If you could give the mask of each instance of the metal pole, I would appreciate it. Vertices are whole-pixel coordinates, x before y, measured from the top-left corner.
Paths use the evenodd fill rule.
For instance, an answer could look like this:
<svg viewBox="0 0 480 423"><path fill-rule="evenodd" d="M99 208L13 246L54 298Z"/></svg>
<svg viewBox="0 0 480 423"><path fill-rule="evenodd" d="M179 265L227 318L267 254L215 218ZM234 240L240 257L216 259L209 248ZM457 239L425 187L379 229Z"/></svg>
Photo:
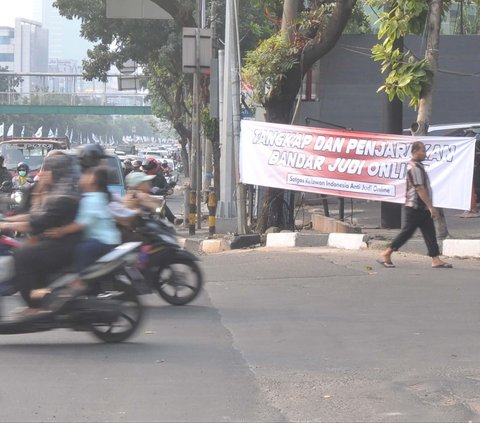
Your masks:
<svg viewBox="0 0 480 423"><path fill-rule="evenodd" d="M233 23L231 27L233 44L230 53L232 62L232 103L233 125L234 164L236 173L237 199L237 230L239 234L246 234L247 230L246 225L246 192L245 185L240 183L239 158L240 132L241 111L240 108L240 73L238 27L238 10L236 0L231 0L230 5L232 8Z"/></svg>
<svg viewBox="0 0 480 423"><path fill-rule="evenodd" d="M195 45L195 62L194 87L194 121L195 143L195 155L196 169L195 167L196 175L195 177L196 181L195 190L196 194L197 228L200 229L202 221L202 213L201 209L202 201L201 193L202 183L202 168L201 151L200 128L200 30L202 11L202 0L197 0L197 23Z"/></svg>

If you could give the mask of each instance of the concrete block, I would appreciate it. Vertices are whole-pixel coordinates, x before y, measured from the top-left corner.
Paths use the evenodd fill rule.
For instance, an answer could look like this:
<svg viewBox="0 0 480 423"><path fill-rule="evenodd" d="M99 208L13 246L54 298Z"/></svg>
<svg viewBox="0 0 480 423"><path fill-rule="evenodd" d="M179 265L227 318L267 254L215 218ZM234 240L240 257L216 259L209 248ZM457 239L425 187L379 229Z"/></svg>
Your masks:
<svg viewBox="0 0 480 423"><path fill-rule="evenodd" d="M312 214L312 230L323 233L360 233L362 228L355 227L344 222L328 217L318 214Z"/></svg>
<svg viewBox="0 0 480 423"><path fill-rule="evenodd" d="M283 232L279 233L271 233L267 235L266 246L269 247L314 247L325 246L327 245L328 235L326 234L321 234L297 232Z"/></svg>
<svg viewBox="0 0 480 423"><path fill-rule="evenodd" d="M480 240L472 239L447 239L443 241L443 255L452 257L456 256L461 257L480 257Z"/></svg>
<svg viewBox="0 0 480 423"><path fill-rule="evenodd" d="M230 249L230 246L228 242L224 239L211 239L207 240L203 240L201 244L201 249L205 254L209 254L216 253L228 250Z"/></svg>
<svg viewBox="0 0 480 423"><path fill-rule="evenodd" d="M296 246L301 247L318 247L327 246L328 240L328 234L322 233L313 233L299 232L296 241Z"/></svg>
<svg viewBox="0 0 480 423"><path fill-rule="evenodd" d="M202 253L202 244L203 240L201 239L190 238L186 238L184 242L183 248L195 254L199 254Z"/></svg>
<svg viewBox="0 0 480 423"><path fill-rule="evenodd" d="M341 248L345 249L354 250L368 247L367 240L368 240L368 236L364 234L358 234L336 233L330 233L328 239L328 246L337 248Z"/></svg>
<svg viewBox="0 0 480 423"><path fill-rule="evenodd" d="M260 234L248 234L246 235L241 235L235 236L233 240L231 241L230 246L231 249L238 249L247 247L262 243L261 242L261 238Z"/></svg>

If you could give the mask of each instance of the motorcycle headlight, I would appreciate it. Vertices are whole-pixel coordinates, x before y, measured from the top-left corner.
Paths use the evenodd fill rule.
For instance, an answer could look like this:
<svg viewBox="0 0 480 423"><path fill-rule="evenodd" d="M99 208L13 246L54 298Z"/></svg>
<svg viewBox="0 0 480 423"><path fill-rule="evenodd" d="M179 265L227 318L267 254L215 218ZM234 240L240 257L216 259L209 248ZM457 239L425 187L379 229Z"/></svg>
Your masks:
<svg viewBox="0 0 480 423"><path fill-rule="evenodd" d="M11 197L15 203L20 204L22 200L23 196L21 192L17 191L18 192L14 192Z"/></svg>

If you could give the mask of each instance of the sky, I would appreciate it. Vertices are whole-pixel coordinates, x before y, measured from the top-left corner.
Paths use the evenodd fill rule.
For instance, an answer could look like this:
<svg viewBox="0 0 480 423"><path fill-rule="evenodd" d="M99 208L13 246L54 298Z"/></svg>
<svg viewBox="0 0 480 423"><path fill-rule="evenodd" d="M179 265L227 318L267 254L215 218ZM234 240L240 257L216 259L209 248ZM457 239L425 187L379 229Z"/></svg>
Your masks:
<svg viewBox="0 0 480 423"><path fill-rule="evenodd" d="M42 17L38 15L40 10L41 0L0 0L0 7L1 11L0 16L0 26L14 26L15 17L20 17L30 19L34 19L38 20Z"/></svg>

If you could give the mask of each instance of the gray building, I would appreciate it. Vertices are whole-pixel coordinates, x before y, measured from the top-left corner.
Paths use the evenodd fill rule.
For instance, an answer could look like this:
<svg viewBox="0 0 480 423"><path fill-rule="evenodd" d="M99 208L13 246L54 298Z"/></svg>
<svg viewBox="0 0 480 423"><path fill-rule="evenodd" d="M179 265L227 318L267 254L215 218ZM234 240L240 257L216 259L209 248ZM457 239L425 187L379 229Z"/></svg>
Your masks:
<svg viewBox="0 0 480 423"><path fill-rule="evenodd" d="M9 27L2 26L0 29L0 67L6 68L7 66L10 71L13 71L14 67L15 45L15 32L13 28Z"/></svg>
<svg viewBox="0 0 480 423"><path fill-rule="evenodd" d="M322 58L314 68L311 77L312 85L303 89L304 93L311 91L310 97L301 103L301 110L295 122L299 125L305 125L307 118L315 119L361 131L385 132L386 96L383 92L377 93L377 89L383 84L379 63L372 60L370 56L371 47L378 41L376 35L344 35L332 51ZM434 87L433 111L431 124L480 121L480 103L477 98L480 91L480 36L458 36L442 35L440 42L439 72ZM413 51L417 57L423 57L425 45L423 38L413 36L405 38L405 47ZM416 111L404 104L403 128L408 128L416 119ZM311 120L308 124L320 127L329 125Z"/></svg>

